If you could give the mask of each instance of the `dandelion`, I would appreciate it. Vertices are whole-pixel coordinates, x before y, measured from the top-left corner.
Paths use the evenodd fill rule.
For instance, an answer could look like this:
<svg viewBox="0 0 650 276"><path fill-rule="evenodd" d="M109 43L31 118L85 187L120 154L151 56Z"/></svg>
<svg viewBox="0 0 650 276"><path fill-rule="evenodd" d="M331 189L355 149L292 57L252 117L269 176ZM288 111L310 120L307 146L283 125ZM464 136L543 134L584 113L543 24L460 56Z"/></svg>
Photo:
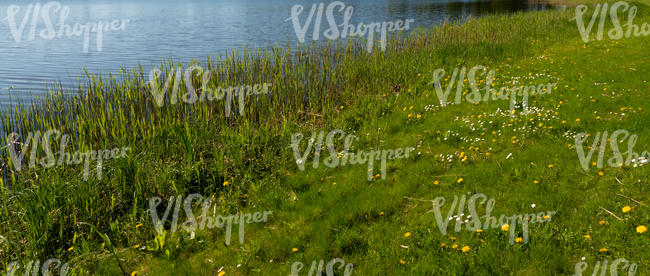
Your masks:
<svg viewBox="0 0 650 276"><path fill-rule="evenodd" d="M399 264L405 264L407 263L403 260L398 261L401 263Z"/></svg>
<svg viewBox="0 0 650 276"><path fill-rule="evenodd" d="M131 271L133 272L129 275L133 276L137 275L137 271Z"/></svg>
<svg viewBox="0 0 650 276"><path fill-rule="evenodd" d="M469 246L465 246L461 248L461 251L464 253L468 252L470 249L470 247Z"/></svg>
<svg viewBox="0 0 650 276"><path fill-rule="evenodd" d="M515 240L516 243L522 243L523 242L523 238L519 237L518 236Z"/></svg>
<svg viewBox="0 0 650 276"><path fill-rule="evenodd" d="M548 168L552 168L555 166L553 164L549 164L548 167Z"/></svg>
<svg viewBox="0 0 650 276"><path fill-rule="evenodd" d="M141 223L137 225L134 227L138 228L142 226L144 224Z"/></svg>
<svg viewBox="0 0 650 276"><path fill-rule="evenodd" d="M600 171L598 173L599 176L604 176L604 172Z"/></svg>
<svg viewBox="0 0 650 276"><path fill-rule="evenodd" d="M540 182L538 180L534 180L533 182L534 184L538 184Z"/></svg>
<svg viewBox="0 0 650 276"><path fill-rule="evenodd" d="M642 233L646 232L647 231L647 227L643 225L640 226L639 225L636 229L636 232L641 234Z"/></svg>
<svg viewBox="0 0 650 276"><path fill-rule="evenodd" d="M445 247L447 245L445 243L441 243L441 247Z"/></svg>
<svg viewBox="0 0 650 276"><path fill-rule="evenodd" d="M584 235L583 237L586 239L591 239L590 235Z"/></svg>
<svg viewBox="0 0 650 276"><path fill-rule="evenodd" d="M477 229L476 231L477 233L481 233L484 231L481 229Z"/></svg>
<svg viewBox="0 0 650 276"><path fill-rule="evenodd" d="M437 181L434 181L434 185L439 185L439 181L435 180Z"/></svg>
<svg viewBox="0 0 650 276"><path fill-rule="evenodd" d="M508 231L510 226L508 225L510 224L505 224L501 226L501 230L504 231Z"/></svg>
<svg viewBox="0 0 650 276"><path fill-rule="evenodd" d="M404 234L404 237L408 237L407 238L411 236L411 234L412 233L408 232Z"/></svg>
<svg viewBox="0 0 650 276"><path fill-rule="evenodd" d="M598 223L601 225L603 225L607 222L603 220L602 220Z"/></svg>
<svg viewBox="0 0 650 276"><path fill-rule="evenodd" d="M382 215L384 215L384 212L379 212L380 217Z"/></svg>
<svg viewBox="0 0 650 276"><path fill-rule="evenodd" d="M602 248L598 251L601 252L607 252L609 251L605 248Z"/></svg>
<svg viewBox="0 0 650 276"><path fill-rule="evenodd" d="M218 276L223 276L227 273L226 272L222 270L223 271L219 272Z"/></svg>
<svg viewBox="0 0 650 276"><path fill-rule="evenodd" d="M227 186L229 183L230 182L226 181L223 183L223 186Z"/></svg>
<svg viewBox="0 0 650 276"><path fill-rule="evenodd" d="M630 206L626 206L622 208L622 212L625 213L629 212L631 209L631 207Z"/></svg>
<svg viewBox="0 0 650 276"><path fill-rule="evenodd" d="M459 246L457 244L453 244L452 247L454 249L455 249Z"/></svg>
<svg viewBox="0 0 650 276"><path fill-rule="evenodd" d="M459 178L457 181L457 183L459 183L463 182L464 179L463 178Z"/></svg>
<svg viewBox="0 0 650 276"><path fill-rule="evenodd" d="M70 247L67 251L69 252L73 250L74 250L74 246Z"/></svg>
<svg viewBox="0 0 650 276"><path fill-rule="evenodd" d="M550 215L545 215L543 218L546 220L550 218Z"/></svg>
<svg viewBox="0 0 650 276"><path fill-rule="evenodd" d="M292 248L292 252L297 252L298 250L298 248Z"/></svg>
<svg viewBox="0 0 650 276"><path fill-rule="evenodd" d="M579 118L578 118L574 121L579 122L582 120Z"/></svg>

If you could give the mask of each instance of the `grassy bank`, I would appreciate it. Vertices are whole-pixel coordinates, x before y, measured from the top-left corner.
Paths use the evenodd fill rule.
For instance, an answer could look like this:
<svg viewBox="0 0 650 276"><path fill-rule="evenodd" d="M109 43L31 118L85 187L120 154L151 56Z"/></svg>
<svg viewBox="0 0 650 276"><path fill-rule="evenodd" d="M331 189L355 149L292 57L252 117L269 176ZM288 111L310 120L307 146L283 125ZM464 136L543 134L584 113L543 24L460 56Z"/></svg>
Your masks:
<svg viewBox="0 0 650 276"><path fill-rule="evenodd" d="M228 275L289 275L293 262L304 262L303 275L313 261L341 258L354 265L354 275L573 275L575 264L585 257L590 273L597 261L625 258L638 264L639 276L649 272L648 234L635 233L637 225L649 226L648 166L581 170L572 135L625 129L639 136L636 152L646 150L650 135L647 98L649 70L648 37L582 42L570 9L565 12L548 11L476 18L461 25L449 24L414 33L406 40L391 39L385 52L366 53L361 42L335 48L283 48L207 60L199 65L225 78L210 80L210 87L270 82L273 88L270 94L246 98L245 116L226 116L223 102L156 106L145 86L149 74L139 69L123 72L125 79L90 76L81 86L84 97L63 97L59 90L32 109L19 107L2 115L3 131L20 133L55 128L73 136L71 151L131 146L128 157L105 163L103 179L82 180L79 166L15 170L15 164L4 164L5 181L0 186L0 258L3 268L8 262L55 257L69 262L74 273L108 275L136 271L140 275L215 275L220 268ZM150 197L164 198L195 193L213 198L216 214L273 210L267 223L247 224L244 245L235 238L226 246L223 229L196 231L193 240L187 232L166 233L162 247L148 212ZM385 149L415 147L413 157L389 162L386 178L367 182L365 165L298 170L289 146L293 133L340 129L359 137L352 150ZM497 70L496 87L557 82L552 94L531 96L532 114L509 117L507 100L440 106L431 81L434 70L480 65ZM428 200L443 195L449 203L442 209L445 214L454 196L481 193L497 201L493 215L556 211L549 222L530 225L530 242L509 244L507 235L498 229L484 229L482 233L463 231L440 234ZM650 22L650 8L640 3L636 23ZM177 66L170 61L162 66L167 72ZM623 206L633 207L630 212L622 213Z"/></svg>

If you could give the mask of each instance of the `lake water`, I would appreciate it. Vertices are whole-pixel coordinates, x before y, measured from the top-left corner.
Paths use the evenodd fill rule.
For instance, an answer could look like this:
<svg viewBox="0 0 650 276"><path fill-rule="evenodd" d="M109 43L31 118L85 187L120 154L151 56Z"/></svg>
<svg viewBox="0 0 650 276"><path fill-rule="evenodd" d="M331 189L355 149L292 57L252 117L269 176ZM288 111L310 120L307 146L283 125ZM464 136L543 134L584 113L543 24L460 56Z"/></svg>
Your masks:
<svg viewBox="0 0 650 276"><path fill-rule="evenodd" d="M204 0L162 1L144 0L82 1L78 0L57 2L14 0L0 0L0 105L7 106L19 101L26 101L45 92L46 83L60 82L66 87L77 86L77 79L84 76L84 67L90 72L117 72L120 67L132 68L140 64L147 70L161 61L168 59L185 62L193 58L203 61L209 56L223 55L229 49L240 49L244 46L264 46L277 43L285 44L289 40L293 46L297 43L296 34L290 19L292 5L300 4L305 7L300 17L301 23L305 21L313 3L320 3L324 1L258 0ZM413 27L430 27L446 20L462 20L470 16L548 8L545 4L516 0L473 1L377 0L351 0L344 3L355 8L350 24L414 19ZM102 35L90 31L86 39L82 28L74 28L75 23L83 24L107 22ZM321 30L329 28L324 16ZM337 23L343 22L342 15L337 15ZM310 42L311 28L305 42ZM60 26L70 25L70 31ZM65 18L64 24L60 24L61 18Z"/></svg>

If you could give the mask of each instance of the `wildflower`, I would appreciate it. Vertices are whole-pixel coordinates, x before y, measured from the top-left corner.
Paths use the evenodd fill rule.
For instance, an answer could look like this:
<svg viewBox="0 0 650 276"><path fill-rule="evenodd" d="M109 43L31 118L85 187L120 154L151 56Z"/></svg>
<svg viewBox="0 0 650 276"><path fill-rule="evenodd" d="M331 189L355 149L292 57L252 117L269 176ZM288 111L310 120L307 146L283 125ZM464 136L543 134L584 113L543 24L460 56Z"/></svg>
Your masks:
<svg viewBox="0 0 650 276"><path fill-rule="evenodd" d="M412 235L410 234L412 233L408 232L404 234L404 237L409 237Z"/></svg>
<svg viewBox="0 0 650 276"><path fill-rule="evenodd" d="M520 243L523 242L523 238L519 237L518 236L515 240L516 243Z"/></svg>
<svg viewBox="0 0 650 276"><path fill-rule="evenodd" d="M476 231L477 233L481 233L484 231L481 229L477 229Z"/></svg>
<svg viewBox="0 0 650 276"><path fill-rule="evenodd" d="M464 179L463 178L459 178L457 181L457 183L459 183L463 182Z"/></svg>
<svg viewBox="0 0 650 276"><path fill-rule="evenodd" d="M340 109L343 109L344 107L345 106L340 106Z"/></svg>
<svg viewBox="0 0 650 276"><path fill-rule="evenodd" d="M334 182L333 181L332 185L336 185L338 183Z"/></svg>
<svg viewBox="0 0 650 276"><path fill-rule="evenodd" d="M134 227L138 228L142 226L144 224L141 223L137 225Z"/></svg>
<svg viewBox="0 0 650 276"><path fill-rule="evenodd" d="M510 224L504 224L503 226L502 224L501 230L504 231L508 231L510 226L508 225Z"/></svg>
<svg viewBox="0 0 650 276"><path fill-rule="evenodd" d="M408 114L408 118L411 118L413 115L412 114Z"/></svg>
<svg viewBox="0 0 650 276"><path fill-rule="evenodd" d="M133 272L129 275L133 276L137 275L137 271L131 271Z"/></svg>
<svg viewBox="0 0 650 276"><path fill-rule="evenodd" d="M384 212L379 212L379 215L384 215Z"/></svg>
<svg viewBox="0 0 650 276"><path fill-rule="evenodd" d="M603 225L607 222L603 220L602 220L598 223L601 225Z"/></svg>
<svg viewBox="0 0 650 276"><path fill-rule="evenodd" d="M223 186L227 186L229 183L230 182L226 181L223 183Z"/></svg>
<svg viewBox="0 0 650 276"><path fill-rule="evenodd" d="M454 249L455 249L459 246L457 244L453 244L452 247Z"/></svg>
<svg viewBox="0 0 650 276"><path fill-rule="evenodd" d="M602 248L598 251L601 252L606 252L609 251L605 248Z"/></svg>
<svg viewBox="0 0 650 276"><path fill-rule="evenodd" d="M74 250L74 246L71 247L67 250L68 252Z"/></svg>
<svg viewBox="0 0 650 276"><path fill-rule="evenodd" d="M417 114L417 116L416 116L418 119L421 118L421 114Z"/></svg>
<svg viewBox="0 0 650 276"><path fill-rule="evenodd" d="M582 120L579 118L578 118L574 121L579 122Z"/></svg>
<svg viewBox="0 0 650 276"><path fill-rule="evenodd" d="M643 233L647 231L647 227L642 225L640 227L639 225L636 229L636 232L641 234L642 233Z"/></svg>
<svg viewBox="0 0 650 276"><path fill-rule="evenodd" d="M464 253L469 251L470 249L470 247L469 246L465 246L461 248L461 251Z"/></svg>
<svg viewBox="0 0 650 276"><path fill-rule="evenodd" d="M223 276L227 273L226 272L222 270L223 271L219 272L218 276Z"/></svg>
<svg viewBox="0 0 650 276"><path fill-rule="evenodd" d="M441 247L445 247L447 245L445 243L441 243Z"/></svg>
<svg viewBox="0 0 650 276"><path fill-rule="evenodd" d="M540 182L538 180L534 180L533 182L534 184L538 184Z"/></svg>
<svg viewBox="0 0 650 276"><path fill-rule="evenodd" d="M590 235L584 235L583 237L586 239L590 239L591 238Z"/></svg>
<svg viewBox="0 0 650 276"><path fill-rule="evenodd" d="M298 248L292 248L292 252L297 252L298 250Z"/></svg>
<svg viewBox="0 0 650 276"><path fill-rule="evenodd" d="M549 215L545 215L543 218L546 220L550 218L550 216Z"/></svg>
<svg viewBox="0 0 650 276"><path fill-rule="evenodd" d="M435 180L437 181L434 181L434 185L439 185L439 181Z"/></svg>
<svg viewBox="0 0 650 276"><path fill-rule="evenodd" d="M406 264L407 263L403 260L398 261L402 264Z"/></svg>
<svg viewBox="0 0 650 276"><path fill-rule="evenodd" d="M625 213L629 212L631 209L631 207L627 206L626 206L622 208L622 212Z"/></svg>
<svg viewBox="0 0 650 276"><path fill-rule="evenodd" d="M553 164L549 164L548 167L548 168L552 168L555 166Z"/></svg>
<svg viewBox="0 0 650 276"><path fill-rule="evenodd" d="M600 171L599 170L598 175L603 176L604 176L604 172Z"/></svg>

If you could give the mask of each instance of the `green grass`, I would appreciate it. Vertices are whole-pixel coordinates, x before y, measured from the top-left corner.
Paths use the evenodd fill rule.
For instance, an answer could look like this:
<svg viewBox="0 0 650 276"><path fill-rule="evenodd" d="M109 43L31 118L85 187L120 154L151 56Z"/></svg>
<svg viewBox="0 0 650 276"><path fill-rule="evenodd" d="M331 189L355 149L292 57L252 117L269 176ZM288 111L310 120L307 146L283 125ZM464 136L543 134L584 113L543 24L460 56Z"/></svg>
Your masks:
<svg viewBox="0 0 650 276"><path fill-rule="evenodd" d="M62 97L60 89L33 109L22 107L3 114L3 130L26 132L56 128L76 136L79 150L130 146L133 150L127 158L110 162L104 170L105 178L82 181L78 168L36 169L13 173L11 165L0 189L0 263L55 257L70 262L74 274L121 274L112 249L128 272L137 271L139 275L214 275L222 266L228 275L288 275L294 261L304 262L303 275L313 261L341 258L354 265L354 275L573 275L575 264L584 256L591 272L597 260L624 258L638 264L638 275L648 274L650 255L647 235L634 232L637 225L649 225L648 166L581 170L572 134L625 129L640 136L635 151L645 151L650 140L647 97L650 57L647 52L648 37L582 42L571 12L543 12L481 17L462 24L450 24L414 33L406 40L392 40L386 51L366 55L363 42L328 50L317 45L300 50L311 54L294 56L289 48L209 59L202 66L228 75L227 81L211 81L210 86L273 82L271 94L247 99L245 116L225 118L223 103L156 106L143 86L149 75L141 69L126 71L126 80L90 76L80 89L87 97ZM167 236L163 250L140 250L154 247L155 232L147 210L149 198L198 193L214 198L220 214L274 210L269 223L246 225L246 240L242 246L235 238L226 247L223 229L198 231L192 241L184 231ZM433 87L428 84L435 69L478 66L498 69L496 88L517 79L523 84L559 83L551 94L533 96L530 101L536 113L511 117L495 112L508 109L508 101L493 101L440 107ZM389 161L386 180L366 181L366 165L298 170L289 147L292 133L342 129L359 137L352 150L387 149L415 146L414 158ZM485 229L480 235L466 230L440 234L429 203L406 198L430 200L443 195L447 200L445 214L453 196L481 193L497 200L493 215L519 214L544 211L557 211L550 222L530 225L530 242L510 245L506 234L497 229ZM637 2L640 10L635 23L650 22L650 8ZM111 239L108 244L88 223ZM634 207L630 213L620 212L625 205ZM169 70L176 65L171 61L162 65ZM620 222L601 207L623 218ZM471 248L466 254L459 250L464 245ZM439 161L451 154L452 162ZM618 194L640 201L644 206Z"/></svg>

